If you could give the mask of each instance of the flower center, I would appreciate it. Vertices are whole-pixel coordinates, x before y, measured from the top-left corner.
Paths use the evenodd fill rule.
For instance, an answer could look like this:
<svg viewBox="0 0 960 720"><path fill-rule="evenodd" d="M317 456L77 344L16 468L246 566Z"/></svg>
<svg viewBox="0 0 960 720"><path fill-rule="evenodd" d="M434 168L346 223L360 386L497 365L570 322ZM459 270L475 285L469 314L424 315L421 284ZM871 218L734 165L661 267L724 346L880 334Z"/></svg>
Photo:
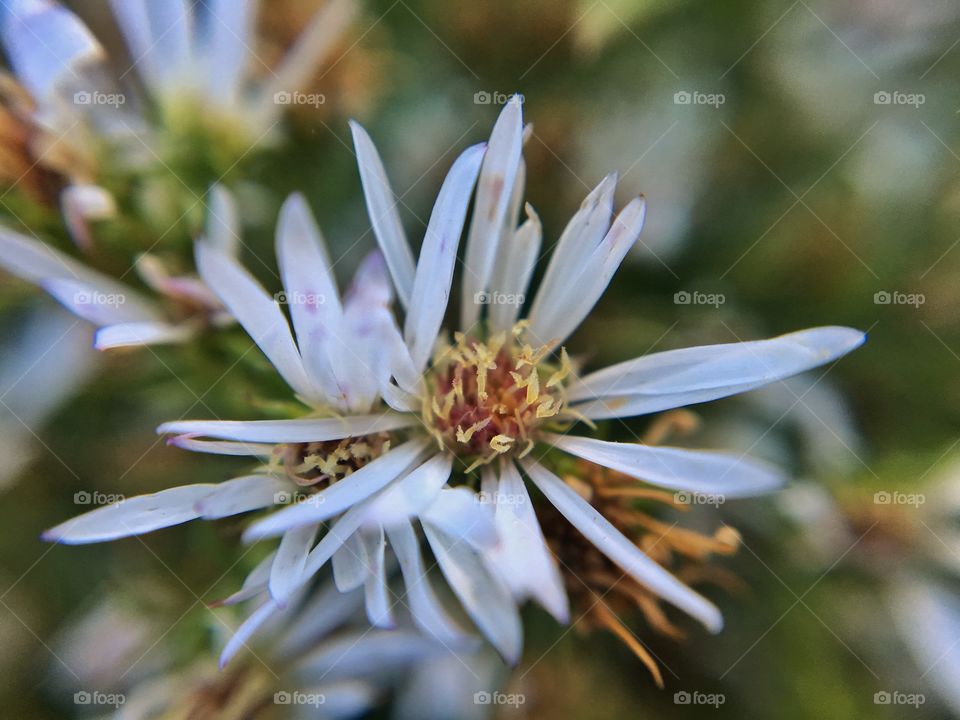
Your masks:
<svg viewBox="0 0 960 720"><path fill-rule="evenodd" d="M424 422L439 443L460 457L471 460L468 471L505 453L525 454L534 446L536 429L547 423L561 421L566 407L563 382L570 372L570 364L565 350L561 349L559 362L549 361L553 347L546 345L536 348L521 341L524 325L519 322L510 333L500 333L484 341L457 333L454 345L442 348L435 357L427 380L427 390L422 409Z"/></svg>
<svg viewBox="0 0 960 720"><path fill-rule="evenodd" d="M299 486L315 488L328 486L346 477L388 451L391 443L389 433L379 433L373 435L320 442L288 444L277 445L274 450L275 457L288 477Z"/></svg>

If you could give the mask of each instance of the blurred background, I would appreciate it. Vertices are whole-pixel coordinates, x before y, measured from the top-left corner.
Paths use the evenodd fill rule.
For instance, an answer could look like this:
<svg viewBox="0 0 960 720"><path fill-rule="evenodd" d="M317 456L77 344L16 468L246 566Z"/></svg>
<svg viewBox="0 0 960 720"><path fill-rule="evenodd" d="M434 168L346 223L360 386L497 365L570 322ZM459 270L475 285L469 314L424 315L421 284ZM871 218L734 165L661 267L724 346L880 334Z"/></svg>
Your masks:
<svg viewBox="0 0 960 720"><path fill-rule="evenodd" d="M704 528L728 521L744 535L741 551L720 563L738 582L706 591L725 611L726 629L713 638L689 624L683 641L658 636L638 618L636 631L662 662L666 688L660 691L634 656L614 638L559 627L539 609L529 608L526 659L505 683L526 702L494 709L502 717L960 718L960 223L960 94L960 7L946 0L728 3L645 0L544 0L453 3L441 0L368 0L338 51L314 81L328 102L291 113L287 141L250 159L229 178L244 202L246 245L272 268L272 226L286 193L302 190L322 225L342 283L374 242L368 227L346 120L357 117L377 140L411 235L418 236L443 176L459 149L485 138L502 102L518 91L533 129L527 144L528 200L542 216L547 250L590 189L609 171L619 172L618 207L640 192L648 199L648 221L638 246L591 317L569 344L597 365L674 347L761 338L815 325L848 325L869 331L868 344L837 364L789 384L696 408L703 422L685 443L734 448L786 465L796 481L780 495L702 511ZM139 679L217 646L223 633L204 606L232 592L259 557L235 558L242 520L188 525L106 545L72 548L41 544L39 533L105 498L227 476L238 464L167 448L153 431L160 422L186 416L248 417L252 386L271 376L265 359L250 357L227 376L214 348L195 346L98 355L88 351L91 329L59 316L57 306L24 283L4 277L0 298L2 334L0 442L0 703L5 718L89 716L71 700L78 687L128 688ZM316 0L272 0L260 16L264 58L285 45L320 3ZM92 0L70 4L106 39L112 32L105 3ZM36 363L36 348L69 331L73 347ZM15 191L0 202L22 218L22 200ZM64 231L51 221L52 235L69 248Z"/></svg>

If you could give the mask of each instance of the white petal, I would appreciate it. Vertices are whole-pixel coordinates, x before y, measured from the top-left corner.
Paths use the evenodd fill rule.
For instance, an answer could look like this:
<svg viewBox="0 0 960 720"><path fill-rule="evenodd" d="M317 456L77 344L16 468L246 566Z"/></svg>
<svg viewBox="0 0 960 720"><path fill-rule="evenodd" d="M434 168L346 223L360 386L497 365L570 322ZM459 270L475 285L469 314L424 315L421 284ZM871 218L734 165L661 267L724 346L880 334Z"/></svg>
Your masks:
<svg viewBox="0 0 960 720"><path fill-rule="evenodd" d="M671 489L733 497L743 497L771 492L782 486L787 480L781 470L764 462L733 454L666 447L654 447L637 443L621 443L574 436L565 436L548 433L542 439L560 449L592 462L652 484Z"/></svg>
<svg viewBox="0 0 960 720"><path fill-rule="evenodd" d="M788 334L765 340L688 348L651 354L592 373L572 385L568 396L571 401L586 401L576 409L592 418L619 417L648 413L716 399L750 390L833 361L862 344L866 335L860 331L842 327L820 327Z"/></svg>
<svg viewBox="0 0 960 720"><path fill-rule="evenodd" d="M135 347L159 344L173 344L185 342L195 335L195 330L185 325L175 325L163 322L128 322L100 327L95 334L94 347L99 350L114 349L124 347Z"/></svg>
<svg viewBox="0 0 960 720"><path fill-rule="evenodd" d="M96 286L70 278L57 278L44 281L41 286L65 307L76 315L98 326L128 323L146 323L151 324L162 323L162 317L156 309L132 291L126 290L121 293L105 293Z"/></svg>
<svg viewBox="0 0 960 720"><path fill-rule="evenodd" d="M111 6L123 32L134 65L154 92L166 92L172 90L175 84L190 79L186 74L192 60L192 45L193 17L184 0L166 0L159 2L152 0L111 0Z"/></svg>
<svg viewBox="0 0 960 720"><path fill-rule="evenodd" d="M296 621L290 624L277 642L274 656L278 659L295 658L301 656L334 630L345 623L359 608L363 598L361 592L343 593L332 583L328 582L311 595L297 611Z"/></svg>
<svg viewBox="0 0 960 720"><path fill-rule="evenodd" d="M315 541L319 525L315 524L294 528L283 535L270 571L269 584L270 595L281 609L286 606L295 590L299 587L306 559Z"/></svg>
<svg viewBox="0 0 960 720"><path fill-rule="evenodd" d="M239 256L240 238L240 226L239 215L235 200L231 192L224 185L214 185L210 191L207 208L207 216L205 228L205 240L218 250L234 257ZM247 5L250 3L236 3L240 5Z"/></svg>
<svg viewBox="0 0 960 720"><path fill-rule="evenodd" d="M363 520L364 525L382 525L388 528L396 524L404 524L421 513L434 501L449 478L452 469L453 457L448 453L437 453L423 464L389 487L365 505Z"/></svg>
<svg viewBox="0 0 960 720"><path fill-rule="evenodd" d="M84 64L95 62L103 59L103 49L80 19L58 3L19 0L5 4L2 36L4 48L19 81L38 102L49 103L64 83L75 78Z"/></svg>
<svg viewBox="0 0 960 720"><path fill-rule="evenodd" d="M519 96L513 96L506 104L493 128L477 185L476 199L465 251L461 306L461 330L468 331L478 319L479 307L475 297L489 289L506 217L521 161L523 138L522 104ZM507 237L511 237L513 228L509 228Z"/></svg>
<svg viewBox="0 0 960 720"><path fill-rule="evenodd" d="M463 542L479 550L491 548L499 541L491 506L480 502L480 496L465 487L443 489L434 501L420 516L423 521L444 532L448 537L459 542Z"/></svg>
<svg viewBox="0 0 960 720"><path fill-rule="evenodd" d="M366 551L361 539L360 532L356 531L345 538L339 548L333 553L332 560L333 575L336 586L342 592L348 592L363 586L369 571L369 562L366 556Z"/></svg>
<svg viewBox="0 0 960 720"><path fill-rule="evenodd" d="M489 553L493 560L493 565L510 587L515 597L520 601L533 597L562 624L569 623L569 602L556 561L546 543L531 500L521 476L511 461L502 464L499 483L485 492L484 497L494 502L496 523L501 540L500 545Z"/></svg>
<svg viewBox="0 0 960 720"><path fill-rule="evenodd" d="M333 354L343 352L342 343L337 341L342 313L339 296L322 235L302 195L293 193L284 203L278 223L276 237L276 251L285 290L284 301L289 306L303 362L315 386L322 389L330 400L338 403L341 397L331 358Z"/></svg>
<svg viewBox="0 0 960 720"><path fill-rule="evenodd" d="M219 663L221 670L242 648L247 647L247 643L256 631L276 612L280 609L276 602L272 600L268 600L250 615L240 626L227 643L220 655Z"/></svg>
<svg viewBox="0 0 960 720"><path fill-rule="evenodd" d="M169 438L166 444L190 451L222 455L239 456L253 456L263 458L271 458L275 446L271 444L246 443L227 441L210 441L198 440L188 434Z"/></svg>
<svg viewBox="0 0 960 720"><path fill-rule="evenodd" d="M92 240L89 222L108 219L114 217L117 211L115 200L112 194L101 186L85 184L72 184L63 190L60 196L61 210L70 235L76 245L85 249L92 247Z"/></svg>
<svg viewBox="0 0 960 720"><path fill-rule="evenodd" d="M167 422L157 428L159 434L187 434L227 440L268 443L287 443L320 442L370 434L408 427L420 421L415 417L392 412L386 412L374 415L350 416L339 418L307 418L283 420L236 421L215 421L193 420Z"/></svg>
<svg viewBox="0 0 960 720"><path fill-rule="evenodd" d="M350 124L368 213L372 228L385 258L395 285L400 302L405 308L409 305L414 283L415 268L413 255L404 232L396 206L397 202L391 189L382 161L369 135L357 122L351 120Z"/></svg>
<svg viewBox="0 0 960 720"><path fill-rule="evenodd" d="M275 513L252 525L244 534L245 539L254 540L277 535L300 525L326 520L345 511L374 494L399 476L419 458L427 442L423 440L411 440L361 468L346 478L300 503Z"/></svg>
<svg viewBox="0 0 960 720"><path fill-rule="evenodd" d="M441 188L429 221L417 266L411 298L404 329L404 336L416 369L422 370L430 356L447 307L458 246L470 199L485 151L485 146L481 144L467 149L454 163Z"/></svg>
<svg viewBox="0 0 960 720"><path fill-rule="evenodd" d="M417 538L411 525L406 521L387 528L390 543L398 559L406 588L406 597L413 620L424 633L447 645L462 643L469 637L450 616L437 597L424 567Z"/></svg>
<svg viewBox="0 0 960 720"><path fill-rule="evenodd" d="M641 197L633 200L620 212L601 242L577 269L564 278L565 286L547 310L546 318L540 316L531 321L530 334L544 343L552 341L563 342L583 321L605 290L626 254L639 237L645 219L645 200Z"/></svg>
<svg viewBox="0 0 960 720"><path fill-rule="evenodd" d="M366 559L368 564L368 570L365 580L365 594L367 618L374 627L391 628L395 626L395 622L392 611L390 592L387 582L385 554L386 542L382 527L375 531L369 530L361 530L358 534L364 546Z"/></svg>
<svg viewBox="0 0 960 720"><path fill-rule="evenodd" d="M242 88L242 83L253 53L252 48L256 43L253 30L258 3L249 1L225 0L207 0L206 32L202 39L203 62L208 72L206 88L208 102L231 105L239 99Z"/></svg>
<svg viewBox="0 0 960 720"><path fill-rule="evenodd" d="M214 490L195 504L196 510L204 519L217 519L264 508L276 504L278 493L288 492L291 485L289 481L269 475L257 474L236 478L217 484Z"/></svg>
<svg viewBox="0 0 960 720"><path fill-rule="evenodd" d="M198 502L216 490L216 484L196 484L167 489L154 494L142 495L94 510L67 521L43 533L43 540L69 544L81 544L106 541L132 536L183 523L196 518L201 514L195 509Z"/></svg>
<svg viewBox="0 0 960 720"><path fill-rule="evenodd" d="M309 654L297 663L297 673L303 677L323 677L327 681L343 678L354 678L373 675L396 674L429 657L449 652L437 643L411 630L384 631L367 629L360 632L347 633L318 645L315 651Z"/></svg>
<svg viewBox="0 0 960 720"><path fill-rule="evenodd" d="M287 321L277 304L251 275L230 255L204 242L198 242L196 246L197 266L201 276L256 343L294 391L305 399L316 401L321 399L319 392L309 380L294 341Z"/></svg>
<svg viewBox="0 0 960 720"><path fill-rule="evenodd" d="M275 550L262 559L255 568L248 574L239 590L226 598L219 604L226 605L233 605L250 599L266 591L273 561L276 555Z"/></svg>
<svg viewBox="0 0 960 720"><path fill-rule="evenodd" d="M275 103L275 93L305 88L320 65L343 36L358 10L360 4L352 0L332 0L323 4L322 8L312 17L280 62L270 73L270 77L260 94L259 105L252 114L259 116L261 123L268 125L283 106Z"/></svg>
<svg viewBox="0 0 960 720"><path fill-rule="evenodd" d="M525 301L525 295L540 252L542 229L539 218L528 205L529 218L510 238L505 247L500 248L497 272L487 297L491 304L489 310L489 321L493 331L508 330L513 326Z"/></svg>
<svg viewBox="0 0 960 720"><path fill-rule="evenodd" d="M522 647L522 631L519 613L509 590L499 578L489 573L481 557L470 547L449 537L440 530L424 523L424 531L435 556L447 580L473 621L509 664L515 665L519 661Z"/></svg>
<svg viewBox="0 0 960 720"><path fill-rule="evenodd" d="M557 305L572 276L581 270L587 257L596 249L609 227L617 178L614 173L605 177L601 182L585 199L565 228L554 250L530 310L529 317L531 324L543 322Z"/></svg>
<svg viewBox="0 0 960 720"><path fill-rule="evenodd" d="M528 458L521 462L528 475L550 502L593 544L610 559L636 580L661 597L699 620L712 632L719 632L723 623L719 610L708 600L692 590L651 559L632 542L622 534L591 505L559 478L535 461Z"/></svg>

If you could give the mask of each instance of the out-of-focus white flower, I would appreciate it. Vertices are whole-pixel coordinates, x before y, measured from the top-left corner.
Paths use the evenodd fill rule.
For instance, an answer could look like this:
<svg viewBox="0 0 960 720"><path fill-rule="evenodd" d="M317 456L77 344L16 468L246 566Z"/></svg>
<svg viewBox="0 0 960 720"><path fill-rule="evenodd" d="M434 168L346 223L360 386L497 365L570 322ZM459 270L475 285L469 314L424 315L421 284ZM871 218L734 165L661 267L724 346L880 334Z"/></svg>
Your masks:
<svg viewBox="0 0 960 720"><path fill-rule="evenodd" d="M148 254L140 255L135 266L145 283L157 293L158 299L149 298L118 280L92 269L40 240L0 227L0 268L41 287L73 313L96 326L95 347L100 350L121 347L184 342L206 327L219 327L232 323L232 318L212 292L196 277L169 275L160 260ZM236 209L229 192L216 186L211 192L206 241L230 255L236 255L239 243L239 231ZM180 320L169 320L166 306L160 299L177 309Z"/></svg>
<svg viewBox="0 0 960 720"><path fill-rule="evenodd" d="M268 588L271 596L237 634L240 642L281 607L331 558L340 589L365 586L371 622L390 623L384 574L386 540L391 543L405 578L415 621L436 638L459 636L433 597L414 599L422 567L412 521L418 520L442 572L472 620L508 661L516 662L521 652L520 601L534 597L562 623L569 620L568 599L521 473L526 475L563 517L634 581L718 631L723 623L717 608L657 563L548 466L545 455L569 455L668 490L739 497L772 491L784 480L774 467L732 454L613 442L566 434L575 423L650 414L748 391L834 360L861 344L864 333L841 327L816 328L761 341L698 347L652 354L579 377L561 344L589 314L642 229L645 205L638 197L611 219L615 181L609 176L590 194L562 234L526 320L517 321L540 249L540 224L532 209L519 225L523 185L521 104L515 99L504 108L487 145L470 147L453 163L434 206L417 264L403 232L383 166L368 134L355 123L353 132L370 219L405 314L402 335L392 320L390 285L380 264L367 264L341 304L321 238L299 199L287 202L278 233L278 255L297 341L277 304L229 255L201 242L198 248L199 272L315 416L271 421L177 421L160 426L179 445L200 451L273 457L276 467L222 484L174 488L91 512L48 531L46 538L72 544L113 539L201 517L213 517L272 506L278 488L294 483L307 491L304 500L261 518L247 529L248 540L282 536L277 552L248 581L244 598ZM459 244L474 187L478 187L465 253L459 332L451 340L442 332ZM320 524L333 520L318 543Z"/></svg>
<svg viewBox="0 0 960 720"><path fill-rule="evenodd" d="M95 354L89 350L89 331L66 313L44 307L29 313L21 336L7 338L0 366L0 489L9 483L34 456L40 424L89 377L95 365Z"/></svg>
<svg viewBox="0 0 960 720"><path fill-rule="evenodd" d="M329 0L305 28L277 66L268 68L256 53L255 19L260 7L258 0L212 0L193 4L184 0L111 0L110 4L128 51L130 67L116 75L124 60L111 65L100 42L74 13L53 0L10 0L0 12L0 38L17 81L27 90L31 103L17 110L37 129L30 137L37 163L54 169L70 181L60 200L69 226L78 244L89 244L87 222L112 216L115 210L111 195L95 184L102 164L123 169L168 162L168 152L182 152L184 143L195 142L197 128L215 138L217 150L230 156L227 165L245 155L252 144L268 142L281 114L298 100L302 89L342 36L357 9L354 0Z"/></svg>

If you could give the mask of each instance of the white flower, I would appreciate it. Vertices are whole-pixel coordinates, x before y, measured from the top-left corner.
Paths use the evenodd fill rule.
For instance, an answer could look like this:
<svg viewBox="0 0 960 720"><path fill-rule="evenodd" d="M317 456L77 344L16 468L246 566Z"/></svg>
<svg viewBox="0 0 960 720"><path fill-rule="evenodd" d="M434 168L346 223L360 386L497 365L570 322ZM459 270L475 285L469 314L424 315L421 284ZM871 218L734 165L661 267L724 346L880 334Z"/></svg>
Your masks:
<svg viewBox="0 0 960 720"><path fill-rule="evenodd" d="M355 0L331 0L312 18L276 67L267 67L256 51L255 21L260 8L259 0L211 0L194 3L183 0L110 0L130 60L109 61L104 47L75 14L53 0L10 0L0 15L0 37L16 78L32 100L17 110L38 130L31 134L32 153L37 163L53 169L70 180L60 199L66 221L78 245L89 244L87 221L111 217L115 212L113 196L95 184L101 164L123 169L170 162L167 151L182 152L183 145L197 142L195 129L205 129L229 163L242 157L253 143L266 143L282 114L338 42L355 14Z"/></svg>
<svg viewBox="0 0 960 720"><path fill-rule="evenodd" d="M93 346L101 350L119 347L185 342L204 327L228 325L232 319L219 301L198 278L186 276L170 276L157 258L144 254L137 259L135 267L143 279L158 295L158 299L149 298L118 280L92 269L40 240L0 227L0 267L18 277L41 287L74 314L98 327ZM222 249L225 254L236 255L239 243L239 229L234 201L225 189L216 186L211 190L207 227L207 242ZM160 299L185 308L186 320L169 322Z"/></svg>
<svg viewBox="0 0 960 720"><path fill-rule="evenodd" d="M542 454L556 450L670 490L737 497L772 491L784 480L776 468L731 454L612 442L566 434L577 422L649 414L745 392L834 360L862 343L863 333L842 327L816 328L761 341L690 348L648 355L579 377L561 344L588 314L641 231L645 202L635 198L611 221L615 179L609 176L590 194L562 234L525 321L516 322L541 245L540 226L533 210L518 228L523 185L521 104L512 100L502 112L487 146L470 147L454 162L442 186L427 227L418 262L414 262L381 161L365 130L352 125L370 219L405 313L402 336L391 321L387 279L372 273L340 304L319 234L297 200L288 201L278 234L278 254L287 295L328 298L331 302L290 306L296 341L279 307L230 256L202 244L198 250L199 273L258 344L301 399L315 410L315 417L261 421L176 421L159 428L189 449L230 454L273 454L274 470L220 484L176 488L84 515L49 532L47 538L73 543L111 539L193 519L268 507L278 482L314 488L305 501L267 515L248 528L247 539L282 537L277 553L249 584L250 593L269 588L272 598L241 632L251 633L332 557L341 588L366 587L368 616L376 624L386 621L384 543L388 540L398 558L417 624L436 637L456 636L435 598L417 597L422 566L412 521L418 521L445 577L472 620L508 661L518 660L522 643L518 602L533 596L562 622L568 621L568 604L556 562L548 548L524 480L524 474L571 524L635 581L716 631L722 624L719 610L648 556L547 465ZM461 329L452 339L440 333L450 294L459 241L475 186L476 198L465 254ZM351 297L365 309L351 316ZM334 522L317 543L320 524Z"/></svg>

